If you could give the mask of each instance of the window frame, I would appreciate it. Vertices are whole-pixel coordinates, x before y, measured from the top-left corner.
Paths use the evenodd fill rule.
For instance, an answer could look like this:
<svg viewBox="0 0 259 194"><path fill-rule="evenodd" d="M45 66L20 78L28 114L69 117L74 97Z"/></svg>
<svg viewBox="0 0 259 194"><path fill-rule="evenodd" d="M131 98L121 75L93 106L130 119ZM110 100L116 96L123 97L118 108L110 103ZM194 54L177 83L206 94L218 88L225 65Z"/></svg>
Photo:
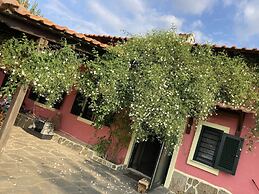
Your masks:
<svg viewBox="0 0 259 194"><path fill-rule="evenodd" d="M206 126L208 125L202 125L201 127L201 131L198 142L197 143L197 144L194 155L193 160L197 161L209 166L214 167L215 162L217 158L218 152L221 142L222 137L224 133L225 132L216 128L212 128L212 129L212 130L207 128L207 129L205 128L203 129L204 126L207 127L211 128L212 127ZM205 130L212 131L212 133L216 133L217 139L218 137L217 144L214 146L215 148L212 160L210 162L213 164L211 165L210 165L198 160L198 153L202 150L200 149L201 145L202 137L206 138L208 138L203 136L205 132L208 132ZM206 142L204 142L207 144L210 144ZM209 149L211 148L207 148L205 149ZM205 154L207 154L206 152Z"/></svg>
<svg viewBox="0 0 259 194"><path fill-rule="evenodd" d="M90 97L86 97L84 96L79 92L77 92L73 104L71 108L70 113L76 116L77 116L77 120L82 121L80 122L84 122L88 124L92 124L94 120L94 117L92 109L91 111L92 113L91 120L88 118L83 117L84 114L87 109L89 109L89 106L87 106ZM81 109L79 114L75 114L74 109L73 111L74 107L74 103L75 104L77 100L76 100L78 96L78 94L82 96L81 97L85 98L84 99L82 103Z"/></svg>
<svg viewBox="0 0 259 194"><path fill-rule="evenodd" d="M45 97L39 95L35 92L34 91L32 87L28 92L27 98L35 102L33 103L38 106L52 111L59 110L60 110L64 103L65 99L65 98L67 94L65 93L62 94L62 98L53 105L51 106L53 107L50 107L46 105L47 101L45 98Z"/></svg>
<svg viewBox="0 0 259 194"><path fill-rule="evenodd" d="M220 170L193 159L194 157L195 152L198 145L198 143L201 133L202 127L203 125L206 126L220 130L229 135L230 129L231 128L221 125L210 122L205 121L201 121L198 125L194 135L191 147L187 161L187 164L191 165L195 167L203 170L215 175L218 175Z"/></svg>

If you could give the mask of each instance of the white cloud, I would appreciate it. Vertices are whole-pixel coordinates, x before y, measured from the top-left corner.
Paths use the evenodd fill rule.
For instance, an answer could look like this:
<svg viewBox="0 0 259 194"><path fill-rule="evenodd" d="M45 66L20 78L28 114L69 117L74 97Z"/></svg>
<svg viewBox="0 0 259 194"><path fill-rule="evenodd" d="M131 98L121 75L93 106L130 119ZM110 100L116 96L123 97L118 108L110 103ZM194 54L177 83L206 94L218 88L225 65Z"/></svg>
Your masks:
<svg viewBox="0 0 259 194"><path fill-rule="evenodd" d="M195 42L200 43L212 43L214 42L212 38L204 34L202 31L198 30L194 30L193 32L195 37Z"/></svg>
<svg viewBox="0 0 259 194"><path fill-rule="evenodd" d="M164 14L159 12L155 9L150 8L148 4L143 1L139 0L131 0L133 1L122 0L118 2L118 0L110 0L109 4L105 4L102 0L93 0L85 4L87 5L87 10L91 10L92 15L95 17L95 23L106 28L109 33L116 34L121 34L123 30L133 34L138 33L144 33L150 30L159 28L160 29L169 29L174 25L179 31L181 28L184 20L176 17L176 16L169 14Z"/></svg>
<svg viewBox="0 0 259 194"><path fill-rule="evenodd" d="M199 29L203 27L203 22L201 20L198 20L194 21L191 25L191 29Z"/></svg>
<svg viewBox="0 0 259 194"><path fill-rule="evenodd" d="M236 9L237 9L235 18L236 32L236 33L241 41L247 41L251 38L256 35L259 35L259 22L258 24L259 18L259 11L258 13L259 7L259 1L257 0L244 0L239 3L235 5L237 6Z"/></svg>
<svg viewBox="0 0 259 194"><path fill-rule="evenodd" d="M173 6L175 7L182 12L188 14L197 14L197 15L201 14L206 11L210 10L213 6L215 4L216 0L172 0Z"/></svg>
<svg viewBox="0 0 259 194"><path fill-rule="evenodd" d="M189 30L193 33L195 38L195 42L200 43L205 43L212 42L212 38L211 38L208 36L204 34L202 30L203 30L204 25L202 21L198 19L198 20L193 21L190 25L189 28Z"/></svg>
<svg viewBox="0 0 259 194"><path fill-rule="evenodd" d="M144 33L153 29L169 29L174 25L178 31L181 31L184 21L184 19L176 17L175 15L163 12L151 6L150 2L145 0L111 0L107 1L103 0L73 0L69 1L57 0L39 0L40 5L42 6L44 15L60 25L64 25L74 30L85 33L105 34L118 35L124 35L123 30L133 34L140 33Z"/></svg>
<svg viewBox="0 0 259 194"><path fill-rule="evenodd" d="M225 6L229 6L236 2L235 0L222 0L223 2L224 7Z"/></svg>
<svg viewBox="0 0 259 194"><path fill-rule="evenodd" d="M50 0L46 2L45 2L43 6L45 10L44 15L48 15L54 17L55 23L60 24L58 25L68 26L74 30L79 32L90 33L105 33L105 31L99 26L92 22L90 22L82 18L83 17L74 12L70 9L63 3L59 0Z"/></svg>
<svg viewBox="0 0 259 194"><path fill-rule="evenodd" d="M184 20L182 19L180 19L172 15L160 15L162 16L158 16L157 21L158 22L162 22L160 23L164 24L165 28L173 27L172 26L172 25L178 29L180 31L182 27Z"/></svg>
<svg viewBox="0 0 259 194"><path fill-rule="evenodd" d="M169 29L173 27L180 31L182 27L182 25L184 21L172 15L159 15L158 13L154 12L147 15L139 15L137 19L135 20L128 20L127 23L127 28L130 33L144 33L150 30L157 29Z"/></svg>
<svg viewBox="0 0 259 194"><path fill-rule="evenodd" d="M121 0L122 5L123 3L124 8L132 12L133 10L136 13L144 13L145 11L146 6L144 2L140 0Z"/></svg>
<svg viewBox="0 0 259 194"><path fill-rule="evenodd" d="M87 4L90 9L88 9L93 11L91 12L95 15L94 16L98 17L99 20L103 20L103 24L106 26L108 26L114 30L119 31L117 30L121 30L124 26L123 21L116 15L110 10L103 6L102 4L95 0L91 1L90 0Z"/></svg>

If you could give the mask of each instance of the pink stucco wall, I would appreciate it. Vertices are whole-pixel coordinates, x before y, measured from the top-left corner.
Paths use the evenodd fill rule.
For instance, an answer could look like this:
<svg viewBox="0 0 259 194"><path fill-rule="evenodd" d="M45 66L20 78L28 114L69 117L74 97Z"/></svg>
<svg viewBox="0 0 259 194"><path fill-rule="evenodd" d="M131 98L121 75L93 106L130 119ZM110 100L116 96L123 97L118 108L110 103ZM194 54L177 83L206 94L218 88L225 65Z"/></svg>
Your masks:
<svg viewBox="0 0 259 194"><path fill-rule="evenodd" d="M218 176L212 174L200 169L187 164L187 160L191 146L195 131L196 130L192 129L190 134L185 134L182 144L180 148L176 163L176 169L192 176L199 178L217 186L222 187L230 191L234 194L258 194L259 192L256 187L252 181L253 178L259 186L259 167L258 169L259 161L259 143L256 143L258 148L253 150L252 152L247 151L246 140L244 143L236 173L234 176L220 171ZM221 112L217 115L212 117L207 121L214 123L230 127L230 134L234 134L237 126L238 121L238 117L232 113ZM252 114L246 114L245 118L244 125L241 135L243 138L247 133L249 128L255 125L255 121Z"/></svg>
<svg viewBox="0 0 259 194"><path fill-rule="evenodd" d="M54 110L54 111L37 106L32 100L28 98L28 92L25 98L24 102L25 108L33 112L34 114L44 118L51 118L56 115L57 111L61 112L61 117L60 130L66 133L67 133L77 139L81 140L81 141L91 145L95 145L98 141L98 137L106 136L107 138L109 135L109 129L108 127L104 127L101 129L97 129L90 125L81 121L77 120L77 116L74 115L70 113L72 106L76 96L76 91L72 91L70 94L65 97L64 102L61 107L60 110ZM113 156L109 156L109 158L113 158L115 161L113 162L119 163L123 163L127 150L126 148L119 150L119 153L115 153L117 155ZM4 74L1 70L0 73L0 86L4 78ZM111 154L109 155L114 154L114 153L109 153Z"/></svg>
<svg viewBox="0 0 259 194"><path fill-rule="evenodd" d="M28 94L26 97L24 101L25 106L27 109L31 110L37 115L41 116L45 118L52 118L57 112L58 111L61 113L61 117L60 130L66 133L67 133L75 138L80 140L88 144L93 145L94 145L98 143L98 137L102 137L104 136L109 137L109 130L111 130L107 127L104 127L100 129L97 129L90 125L84 122L77 120L77 116L70 113L72 106L76 96L76 91L72 91L69 95L66 96L60 110L51 111L53 110L51 110L45 109L34 104L34 103L35 102L28 98ZM126 149L122 149L119 153L116 153L116 156L111 156L108 158L113 158L115 163L123 163L127 151ZM113 154L115 153L110 153Z"/></svg>

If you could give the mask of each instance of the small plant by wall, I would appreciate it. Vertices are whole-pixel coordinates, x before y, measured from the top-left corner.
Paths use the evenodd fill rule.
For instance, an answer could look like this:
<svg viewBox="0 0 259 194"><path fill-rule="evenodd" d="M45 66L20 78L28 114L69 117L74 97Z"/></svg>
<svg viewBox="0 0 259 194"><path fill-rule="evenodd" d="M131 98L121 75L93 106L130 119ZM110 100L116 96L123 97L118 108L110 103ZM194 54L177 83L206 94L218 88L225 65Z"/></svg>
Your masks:
<svg viewBox="0 0 259 194"><path fill-rule="evenodd" d="M104 136L100 137L98 137L98 141L97 144L94 145L94 151L96 151L100 157L105 158L106 160L107 156L107 153L108 149L111 144L112 143L110 139L108 139Z"/></svg>
<svg viewBox="0 0 259 194"><path fill-rule="evenodd" d="M98 137L98 142L94 147L96 152L99 153L99 156L103 157L108 160L115 163L119 163L122 161L118 161L118 156L120 152L122 149L126 149L129 143L131 138L130 121L127 111L128 110L124 110L112 115L106 122L106 124L110 127L109 134L107 137L103 136L104 137Z"/></svg>

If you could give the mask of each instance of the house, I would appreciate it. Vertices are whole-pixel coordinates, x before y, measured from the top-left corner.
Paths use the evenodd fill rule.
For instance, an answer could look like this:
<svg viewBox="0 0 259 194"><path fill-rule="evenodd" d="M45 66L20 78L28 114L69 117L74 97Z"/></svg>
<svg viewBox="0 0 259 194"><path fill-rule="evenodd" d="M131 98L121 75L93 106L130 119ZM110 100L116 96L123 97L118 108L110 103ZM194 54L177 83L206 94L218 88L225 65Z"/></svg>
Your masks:
<svg viewBox="0 0 259 194"><path fill-rule="evenodd" d="M254 138L250 130L255 127L255 113L243 107L237 108L218 103L216 114L210 117L207 121L199 122L196 127L194 120L190 118L187 123L182 143L178 148L174 150L171 157L166 154L162 144L157 141L149 141L135 144L133 136L129 147L125 161L125 165L151 178L151 188L162 184L175 193L225 193L241 194L248 193L258 194L259 171L257 167L259 160L258 139ZM251 62L258 63L258 58L259 50L253 49L230 47L213 45L214 52L219 52L224 51L230 56L241 55ZM255 148L249 152L252 143ZM149 150L153 150L151 154Z"/></svg>
<svg viewBox="0 0 259 194"><path fill-rule="evenodd" d="M259 151L257 148L259 143L258 134L253 133L249 130L255 128L255 112L249 110L243 107L237 108L218 103L217 108L217 112L206 121L199 122L196 126L194 119L190 118L187 123L182 143L178 148L174 150L171 157L166 155L162 144L156 141L139 143L134 143L134 137L133 137L126 156L125 163L128 167L138 171L151 178L151 188L162 184L175 193L231 193L235 194L252 193L259 193L258 185L259 183L259 171L257 167L259 160ZM258 58L259 50L253 49L230 47L213 45L214 52L219 52L224 51L230 56L241 55L249 61L258 64ZM250 152L251 146L255 148ZM148 152L152 149L152 153ZM255 139L254 135L258 136Z"/></svg>
<svg viewBox="0 0 259 194"><path fill-rule="evenodd" d="M127 148L119 150L114 161L119 164L123 164L140 177L145 177L150 178L151 188L163 185L176 193L196 193L223 194L227 193L240 194L248 193L253 194L259 193L259 172L258 168L259 160L259 149L254 149L248 152L250 140L248 135L250 130L255 124L254 113L244 108L235 109L237 108L218 104L217 114L211 117L206 121L198 123L197 128L191 118L187 124L182 144L174 150L170 157L166 152L163 145L158 141L149 141L136 143L133 134ZM91 56L91 52L93 48L101 52L105 52L105 48L109 45L113 45L118 41L125 41L125 38L108 36L90 35L77 33L66 28L59 26L44 18L32 15L18 4L15 0L0 0L0 35L19 36L22 32L33 38L43 38L55 44L62 38L66 38L69 43L82 43L76 49L81 52L84 52ZM104 127L97 131L91 124L93 119L91 109L88 105L90 99L84 97L76 91L73 91L69 94L64 95L63 100L57 103L53 108L49 108L44 105L45 99L33 93L33 90L29 90L24 101L24 107L28 110L41 117L48 118L52 118L59 112L61 116L60 121L59 130L76 138L88 144L93 145L98 144L98 138L109 136L110 127ZM225 51L231 56L240 55L256 63L259 63L259 50L255 49L238 48L213 45L215 52ZM0 86L3 86L7 77L4 73L4 71L0 71ZM254 141L254 146L258 145L258 141ZM84 107L78 102L84 102Z"/></svg>
<svg viewBox="0 0 259 194"><path fill-rule="evenodd" d="M24 8L18 4L16 0L4 0L0 2L0 37L20 37L24 34L33 39L37 40L43 38L51 44L57 44L63 38L65 38L69 44L77 45L75 46L76 51L83 53L91 59L93 56L93 49L101 53L105 52L105 48L109 45L112 45L116 42L125 40L125 38L118 37L89 35L78 33L67 28L58 25L42 17L33 15ZM94 145L98 143L98 138L107 137L110 135L110 130L107 126L97 130L96 128L92 126L92 112L89 106L89 99L82 96L81 94L74 90L69 94L63 96L65 97L52 108L48 108L45 104L46 102L45 98L38 96L33 93L33 89L30 88L26 95L23 103L25 108L37 116L48 119L53 118L57 113L61 115L60 129L64 132L90 145ZM115 163L122 163L127 151L126 149L121 149L114 159ZM8 77L3 70L0 70L0 86L3 87ZM85 106L80 103L83 101Z"/></svg>

